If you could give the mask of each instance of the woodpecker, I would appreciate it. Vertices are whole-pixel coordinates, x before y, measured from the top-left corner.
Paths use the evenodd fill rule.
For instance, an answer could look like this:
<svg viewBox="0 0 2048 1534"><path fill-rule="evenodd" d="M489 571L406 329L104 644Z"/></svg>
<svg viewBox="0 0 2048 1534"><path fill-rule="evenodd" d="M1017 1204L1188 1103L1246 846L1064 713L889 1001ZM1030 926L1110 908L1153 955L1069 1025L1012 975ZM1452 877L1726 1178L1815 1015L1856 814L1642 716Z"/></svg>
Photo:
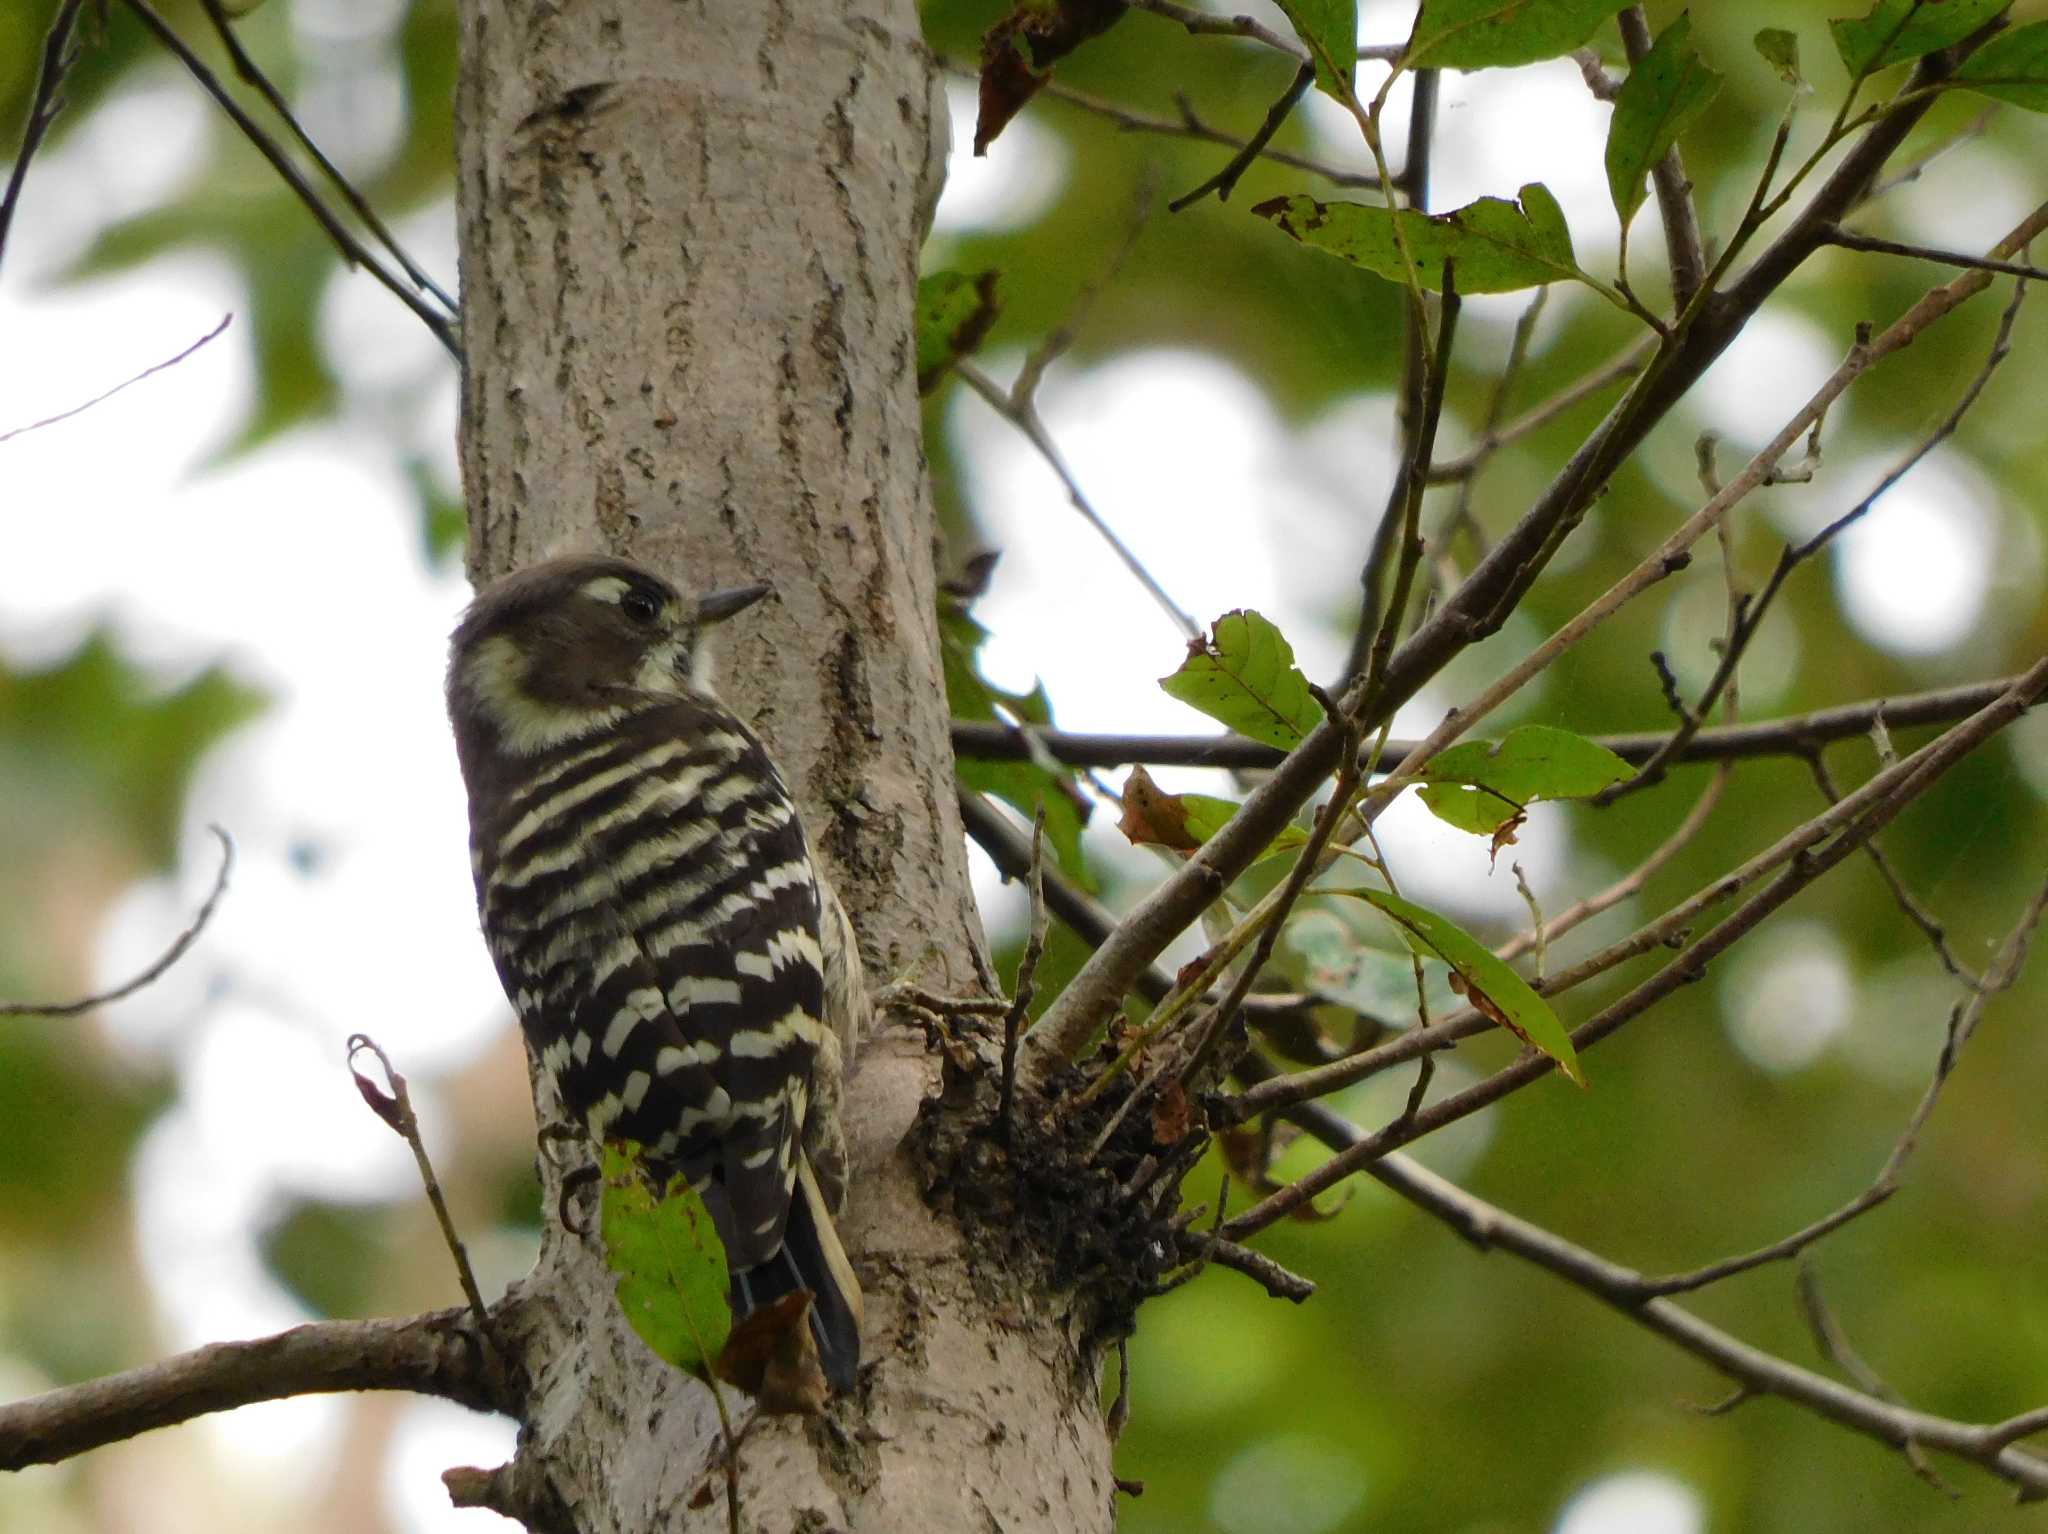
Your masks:
<svg viewBox="0 0 2048 1534"><path fill-rule="evenodd" d="M447 680L448 705L469 805L472 862L483 935L528 1040L567 1114L592 1137L639 1140L658 1176L682 1171L702 1195L727 1252L736 1317L800 1288L813 1291L812 1328L832 1388L851 1389L859 1360L862 1295L833 1225L847 1185L838 1096L868 1005L852 927L816 863L788 788L759 740L710 690L707 631L768 593L758 584L689 599L660 575L620 559L572 556L522 570L482 590L454 630Z"/></svg>

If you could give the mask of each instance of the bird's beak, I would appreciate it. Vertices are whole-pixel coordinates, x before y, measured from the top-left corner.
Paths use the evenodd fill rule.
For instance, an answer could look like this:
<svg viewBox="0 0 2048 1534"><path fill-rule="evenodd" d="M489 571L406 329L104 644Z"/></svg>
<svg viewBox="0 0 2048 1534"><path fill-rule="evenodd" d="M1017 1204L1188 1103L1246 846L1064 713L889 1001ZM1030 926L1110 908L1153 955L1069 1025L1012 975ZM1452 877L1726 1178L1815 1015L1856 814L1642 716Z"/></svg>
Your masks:
<svg viewBox="0 0 2048 1534"><path fill-rule="evenodd" d="M740 612L771 593L773 588L766 584L752 584L711 593L701 598L697 615L698 624L706 626L720 622Z"/></svg>

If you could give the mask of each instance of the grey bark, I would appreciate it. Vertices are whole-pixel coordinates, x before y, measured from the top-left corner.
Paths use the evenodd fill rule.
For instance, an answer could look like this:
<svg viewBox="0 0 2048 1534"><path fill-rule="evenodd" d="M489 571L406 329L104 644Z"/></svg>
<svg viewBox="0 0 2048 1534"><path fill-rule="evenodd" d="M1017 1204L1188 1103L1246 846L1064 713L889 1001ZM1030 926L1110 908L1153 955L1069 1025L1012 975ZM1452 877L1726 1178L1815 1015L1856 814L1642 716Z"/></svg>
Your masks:
<svg viewBox="0 0 2048 1534"><path fill-rule="evenodd" d="M483 579L568 548L601 549L648 561L694 589L766 579L781 597L723 634L719 689L769 740L859 928L871 979L885 980L924 960L927 983L972 990L984 968L953 794L934 616L933 526L921 449L912 324L917 251L943 164L944 108L911 0L579 0L463 0L458 179L466 365L462 436L473 576ZM922 1036L893 1026L868 1039L848 1094L855 1184L843 1231L868 1294L866 1385L822 1422L756 1421L742 1442L742 1502L750 1529L1095 1530L1112 1522L1109 1456L1090 1358L1059 1298L976 1268L961 1232L930 1210L905 1136L934 1079ZM725 1526L709 1393L657 1362L622 1324L597 1255L555 1227L508 1320L508 1339L531 1382L516 1485L550 1488L586 1534Z"/></svg>

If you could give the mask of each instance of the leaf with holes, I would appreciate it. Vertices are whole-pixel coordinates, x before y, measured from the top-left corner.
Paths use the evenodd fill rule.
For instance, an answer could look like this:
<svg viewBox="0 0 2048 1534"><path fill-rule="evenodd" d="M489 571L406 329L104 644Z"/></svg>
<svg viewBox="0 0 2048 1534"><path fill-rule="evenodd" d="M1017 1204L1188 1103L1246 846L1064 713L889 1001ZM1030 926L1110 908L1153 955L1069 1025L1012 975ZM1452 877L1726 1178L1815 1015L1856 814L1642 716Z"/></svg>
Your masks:
<svg viewBox="0 0 2048 1534"><path fill-rule="evenodd" d="M1681 12L1634 67L1616 95L1606 148L1606 169L1613 203L1625 228L1644 200L1646 175L1672 147L1680 133L1705 109L1720 88L1721 77L1705 64L1691 44L1690 14Z"/></svg>
<svg viewBox="0 0 2048 1534"><path fill-rule="evenodd" d="M1268 200L1251 209L1297 240L1399 283L1407 280L1396 225L1423 287L1441 292L1445 262L1454 263L1456 289L1463 294L1510 292L1584 276L1576 261L1569 229L1555 197L1539 182L1521 187L1519 203L1487 197L1442 215L1345 202L1324 203L1300 194Z"/></svg>
<svg viewBox="0 0 2048 1534"><path fill-rule="evenodd" d="M1801 72L1798 37L1789 30L1769 27L1757 31L1753 40L1755 49L1783 82L1803 93L1811 88Z"/></svg>
<svg viewBox="0 0 2048 1534"><path fill-rule="evenodd" d="M643 1149L635 1142L609 1139L603 1148L601 1228L607 1266L616 1275L618 1300L629 1324L658 1357L707 1380L731 1333L730 1283L723 1246L700 1194L678 1173L657 1191L645 1166Z"/></svg>
<svg viewBox="0 0 2048 1534"><path fill-rule="evenodd" d="M1468 933L1442 915L1382 890L1347 891L1378 909L1398 926L1412 945L1447 962L1462 983L1467 998L1483 1014L1553 1060L1564 1074L1583 1088L1586 1084L1569 1035L1547 1003L1509 966Z"/></svg>
<svg viewBox="0 0 2048 1534"><path fill-rule="evenodd" d="M1217 619L1209 636L1190 641L1188 655L1176 673L1161 679L1162 689L1241 734L1289 751L1322 721L1322 710L1308 690L1306 678L1295 665L1291 645L1273 624L1253 610L1235 610Z"/></svg>

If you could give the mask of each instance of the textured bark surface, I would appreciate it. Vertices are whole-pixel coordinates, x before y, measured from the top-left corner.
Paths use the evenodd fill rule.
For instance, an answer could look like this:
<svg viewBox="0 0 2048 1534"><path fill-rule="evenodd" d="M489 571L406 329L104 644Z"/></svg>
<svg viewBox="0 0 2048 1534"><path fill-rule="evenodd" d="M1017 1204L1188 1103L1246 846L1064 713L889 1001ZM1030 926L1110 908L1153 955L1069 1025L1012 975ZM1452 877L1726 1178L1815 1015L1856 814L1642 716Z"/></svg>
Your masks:
<svg viewBox="0 0 2048 1534"><path fill-rule="evenodd" d="M758 578L781 596L721 634L720 691L769 740L859 928L871 977L883 981L925 957L930 984L973 990L981 961L955 806L934 620L933 530L921 451L911 314L921 222L943 169L943 110L911 1L581 0L577 5L464 0L458 188L467 364L462 436L474 575L480 579L577 547L634 556L699 590ZM1108 1452L1092 1374L1058 1302L972 1268L959 1232L928 1210L904 1137L932 1081L922 1037L894 1028L867 1040L848 1096L855 1192L841 1226L868 1293L865 1388L819 1423L756 1422L741 1449L746 1526L771 1530L1091 1530L1112 1520ZM508 1321L533 1385L517 1480L550 1485L586 1532L725 1526L710 1396L655 1361L621 1322L598 1256L556 1228Z"/></svg>

